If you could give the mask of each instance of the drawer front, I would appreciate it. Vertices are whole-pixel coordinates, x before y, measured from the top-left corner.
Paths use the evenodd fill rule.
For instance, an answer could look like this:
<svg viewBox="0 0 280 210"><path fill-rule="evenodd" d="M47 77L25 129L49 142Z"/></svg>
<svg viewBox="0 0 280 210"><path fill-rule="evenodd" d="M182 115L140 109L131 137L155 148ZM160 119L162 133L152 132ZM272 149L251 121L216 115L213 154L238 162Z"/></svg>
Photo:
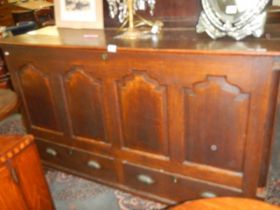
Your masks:
<svg viewBox="0 0 280 210"><path fill-rule="evenodd" d="M125 185L136 189L141 191L145 191L153 194L159 196L172 200L180 202L180 201L189 200L205 197L232 196L239 196L242 194L237 191L227 189L213 185L205 183L200 182L192 179L183 178L174 174L168 174L164 172L158 171L153 170L148 168L145 168L128 163L124 163L124 167Z"/></svg>
<svg viewBox="0 0 280 210"><path fill-rule="evenodd" d="M116 182L117 178L114 161L113 158L102 156L95 154L89 154L81 151L75 150L65 147L41 141L37 141L37 145L42 159L47 162L76 171L76 172L88 175L108 181L112 182Z"/></svg>

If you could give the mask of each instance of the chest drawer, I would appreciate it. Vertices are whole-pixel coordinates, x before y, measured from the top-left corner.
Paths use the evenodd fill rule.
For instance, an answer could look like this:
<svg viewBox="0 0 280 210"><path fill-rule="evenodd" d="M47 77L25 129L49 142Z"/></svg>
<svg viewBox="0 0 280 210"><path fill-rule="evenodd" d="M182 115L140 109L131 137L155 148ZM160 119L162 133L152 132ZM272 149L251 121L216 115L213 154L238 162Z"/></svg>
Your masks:
<svg viewBox="0 0 280 210"><path fill-rule="evenodd" d="M196 199L203 197L233 196L240 196L240 191L228 188L224 188L218 185L211 184L206 182L201 182L193 179L185 178L181 176L174 174L167 173L163 171L158 171L143 167L134 165L129 163L124 163L124 168L125 184L131 187L141 191L149 192L156 195L172 200L180 202L185 200L189 200Z"/></svg>
<svg viewBox="0 0 280 210"><path fill-rule="evenodd" d="M42 159L48 163L59 165L68 169L74 170L79 173L89 175L94 177L92 178L99 178L111 182L116 182L117 178L116 172L114 164L114 159L112 158L95 154L91 154L78 150L73 150L70 148L49 143L42 141L37 141L37 145Z"/></svg>

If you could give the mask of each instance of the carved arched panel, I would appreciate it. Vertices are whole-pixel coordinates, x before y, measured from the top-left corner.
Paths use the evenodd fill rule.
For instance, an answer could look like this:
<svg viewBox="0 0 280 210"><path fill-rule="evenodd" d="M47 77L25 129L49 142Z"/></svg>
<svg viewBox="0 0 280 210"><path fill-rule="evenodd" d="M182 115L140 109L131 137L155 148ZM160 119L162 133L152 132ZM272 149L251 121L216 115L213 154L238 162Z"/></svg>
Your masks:
<svg viewBox="0 0 280 210"><path fill-rule="evenodd" d="M156 81L148 76L145 72L137 71L133 71L132 75L123 78L118 84L119 95L121 111L122 129L123 138L122 140L123 146L132 149L168 156L167 118L167 108L166 87L160 84Z"/></svg>
<svg viewBox="0 0 280 210"><path fill-rule="evenodd" d="M192 89L185 89L185 102L184 106L185 112L185 156L187 161L199 163L236 171L242 171L245 148L247 127L250 96L248 93L244 93L236 86L229 83L225 77L208 76L206 80L202 82L194 84Z"/></svg>
<svg viewBox="0 0 280 210"><path fill-rule="evenodd" d="M49 129L52 130L59 131L61 130L59 125L55 111L55 107L49 79L48 75L46 75L39 69L32 65L28 64L21 68L18 74L19 79L21 84L21 88L25 99L25 103L32 126Z"/></svg>
<svg viewBox="0 0 280 210"><path fill-rule="evenodd" d="M90 75L86 74L82 68L75 68L69 72L65 76L65 85L67 101L67 108L68 106L70 116L69 117L72 124L72 130L74 135L79 137L83 137L99 141L107 141L105 136L104 115L102 99L102 81L92 78Z"/></svg>

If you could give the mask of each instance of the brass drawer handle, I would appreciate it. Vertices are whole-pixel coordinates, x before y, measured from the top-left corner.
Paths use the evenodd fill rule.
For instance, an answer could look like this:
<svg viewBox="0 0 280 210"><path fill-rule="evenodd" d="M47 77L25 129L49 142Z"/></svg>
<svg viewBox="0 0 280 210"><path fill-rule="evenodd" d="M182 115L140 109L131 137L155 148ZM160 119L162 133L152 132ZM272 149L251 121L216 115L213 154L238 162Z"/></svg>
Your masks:
<svg viewBox="0 0 280 210"><path fill-rule="evenodd" d="M91 160L87 162L87 166L90 168L97 169L97 170L101 169L101 166L97 161Z"/></svg>
<svg viewBox="0 0 280 210"><path fill-rule="evenodd" d="M210 192L205 191L207 192L202 192L201 195L201 197L208 198L213 198L218 196L214 193Z"/></svg>
<svg viewBox="0 0 280 210"><path fill-rule="evenodd" d="M55 150L51 148L47 148L46 151L47 154L55 157L56 155L57 157L57 152Z"/></svg>
<svg viewBox="0 0 280 210"><path fill-rule="evenodd" d="M108 54L107 53L103 53L101 56L102 60L104 61L108 60Z"/></svg>
<svg viewBox="0 0 280 210"><path fill-rule="evenodd" d="M155 182L153 178L147 175L141 174L140 173L137 177L138 181L139 181L145 184L150 185L154 184Z"/></svg>

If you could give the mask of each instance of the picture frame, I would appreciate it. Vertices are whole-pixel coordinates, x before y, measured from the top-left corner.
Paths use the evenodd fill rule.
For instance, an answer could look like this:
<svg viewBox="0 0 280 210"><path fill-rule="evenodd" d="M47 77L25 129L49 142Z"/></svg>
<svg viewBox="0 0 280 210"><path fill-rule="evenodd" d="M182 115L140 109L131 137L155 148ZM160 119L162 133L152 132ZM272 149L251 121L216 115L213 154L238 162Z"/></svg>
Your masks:
<svg viewBox="0 0 280 210"><path fill-rule="evenodd" d="M280 6L280 0L273 0L273 1L272 5L275 6Z"/></svg>
<svg viewBox="0 0 280 210"><path fill-rule="evenodd" d="M54 0L55 8L55 18L56 26L61 28L94 29L104 29L103 6L103 0Z"/></svg>

